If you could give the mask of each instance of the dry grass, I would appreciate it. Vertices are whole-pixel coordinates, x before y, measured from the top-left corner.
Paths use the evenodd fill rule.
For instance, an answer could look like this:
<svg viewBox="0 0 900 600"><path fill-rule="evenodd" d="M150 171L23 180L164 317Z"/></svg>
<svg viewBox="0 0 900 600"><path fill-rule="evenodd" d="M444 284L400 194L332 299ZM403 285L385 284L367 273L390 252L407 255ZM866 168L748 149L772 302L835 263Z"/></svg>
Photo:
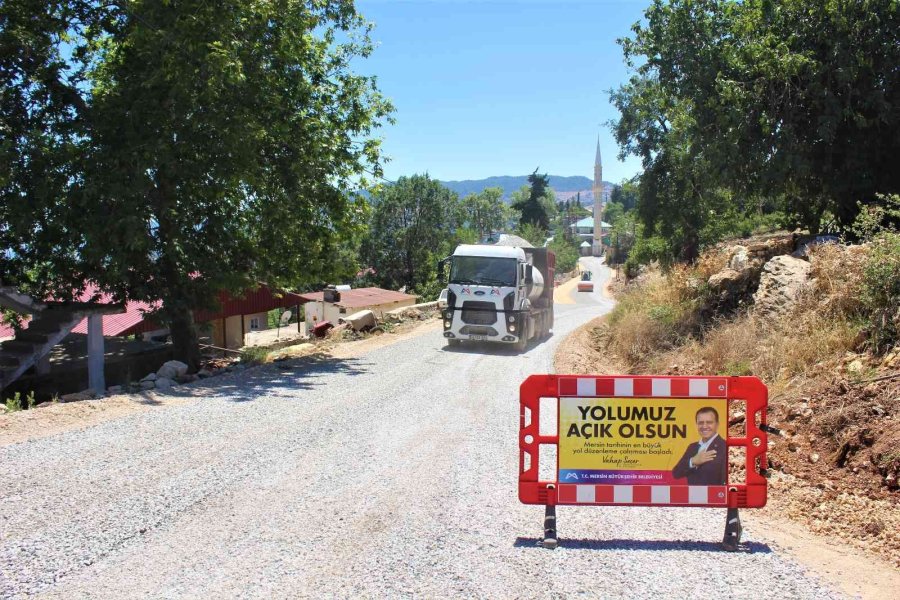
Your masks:
<svg viewBox="0 0 900 600"><path fill-rule="evenodd" d="M632 371L638 371L648 366L648 359L658 353L681 345L698 325L696 306L697 293L691 289L690 279L683 269L674 269L667 277L654 270L642 277L641 282L633 286L620 297L619 302L609 318L611 335L606 338L608 348L626 362Z"/></svg>
<svg viewBox="0 0 900 600"><path fill-rule="evenodd" d="M776 389L797 378L802 378L827 361L857 348L861 343L859 314L863 267L867 256L865 248L824 245L815 249L811 257L811 285L792 311L781 318L764 318L747 311L727 319L703 323L700 318L706 291L705 282L710 275L727 266L727 250L716 249L704 255L694 267L675 266L666 276L653 270L625 291L610 318L604 342L607 348L624 360L632 372L668 372L675 371L730 375L757 375Z"/></svg>
<svg viewBox="0 0 900 600"><path fill-rule="evenodd" d="M703 257L693 269L674 269L666 276L651 272L619 295L620 303L604 327L598 328L593 349L614 354L630 372L681 375L756 375L764 381L769 391L769 423L782 430L784 437L771 437L769 449L770 485L777 490L771 496L771 510L806 523L811 528L883 556L900 565L900 538L897 534L898 481L900 477L900 402L900 379L877 379L897 372L895 354L877 355L870 338L873 334L871 298L874 280L894 281L895 271L882 267L874 278L872 264L880 260L873 246L822 245L811 252L811 282L791 311L780 318L755 315L752 307L727 317L710 318L711 308L704 305L705 281L727 263L721 250ZM731 474L740 474L739 466Z"/></svg>

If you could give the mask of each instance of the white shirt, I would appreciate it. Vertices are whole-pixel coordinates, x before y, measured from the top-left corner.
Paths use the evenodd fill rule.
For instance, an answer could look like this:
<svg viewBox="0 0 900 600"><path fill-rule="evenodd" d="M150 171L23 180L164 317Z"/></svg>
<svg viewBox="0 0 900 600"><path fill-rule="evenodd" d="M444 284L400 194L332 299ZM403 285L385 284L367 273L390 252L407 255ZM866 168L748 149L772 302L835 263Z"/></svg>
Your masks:
<svg viewBox="0 0 900 600"><path fill-rule="evenodd" d="M718 436L718 434L714 434L705 442L701 439L699 442L698 453L702 451L706 451L712 443ZM692 457L689 461L689 468L695 468L693 464L693 460Z"/></svg>

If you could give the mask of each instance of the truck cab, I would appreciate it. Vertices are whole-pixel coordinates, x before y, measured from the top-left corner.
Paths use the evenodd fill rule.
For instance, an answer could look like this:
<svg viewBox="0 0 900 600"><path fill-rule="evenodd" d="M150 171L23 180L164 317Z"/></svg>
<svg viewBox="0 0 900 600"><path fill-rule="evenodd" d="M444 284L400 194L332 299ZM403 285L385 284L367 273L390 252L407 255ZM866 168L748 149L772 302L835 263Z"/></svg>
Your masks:
<svg viewBox="0 0 900 600"><path fill-rule="evenodd" d="M544 249L489 245L459 245L453 254L442 262L441 273L449 262L449 276L447 282L447 306L443 310L444 336L451 346L467 340L506 343L524 349L529 339L548 335L552 326L552 288L545 289L544 280L552 281L553 254Z"/></svg>

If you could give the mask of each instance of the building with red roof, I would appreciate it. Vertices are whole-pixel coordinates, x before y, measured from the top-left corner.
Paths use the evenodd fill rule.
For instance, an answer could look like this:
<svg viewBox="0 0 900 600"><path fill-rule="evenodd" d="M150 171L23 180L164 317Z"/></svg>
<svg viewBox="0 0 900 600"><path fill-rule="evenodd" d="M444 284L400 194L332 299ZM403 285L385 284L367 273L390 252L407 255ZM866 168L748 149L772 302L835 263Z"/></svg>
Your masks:
<svg viewBox="0 0 900 600"><path fill-rule="evenodd" d="M305 307L307 325L310 330L317 322L328 321L337 324L340 318L364 310L372 310L378 318L383 318L385 312L415 304L417 299L415 295L374 287L353 289L337 289L333 292L337 295L333 300L326 300L324 291L319 292L298 294L307 303Z"/></svg>

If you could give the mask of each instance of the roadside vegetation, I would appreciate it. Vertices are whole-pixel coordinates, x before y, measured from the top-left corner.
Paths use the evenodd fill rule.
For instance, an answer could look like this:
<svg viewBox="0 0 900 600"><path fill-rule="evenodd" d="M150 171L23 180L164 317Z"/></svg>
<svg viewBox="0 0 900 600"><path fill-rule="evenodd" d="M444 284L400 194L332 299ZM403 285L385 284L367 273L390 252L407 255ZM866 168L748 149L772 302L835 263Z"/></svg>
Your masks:
<svg viewBox="0 0 900 600"><path fill-rule="evenodd" d="M853 225L859 239L857 244L829 242L809 248L809 278L792 307L782 314L758 311L749 295L737 304L722 305L710 278L728 269L735 245L753 243L738 238L707 249L695 263L645 267L618 292L618 304L602 326L593 331L593 346L616 361L621 371L641 374L759 376L768 387L770 398L769 419L784 435L770 437L770 484L781 492L771 496L772 511L810 522L815 529L840 535L900 563L900 456L896 451L900 441L900 306L900 234L893 224L900 204L900 197L892 196L877 207L864 208Z"/></svg>

